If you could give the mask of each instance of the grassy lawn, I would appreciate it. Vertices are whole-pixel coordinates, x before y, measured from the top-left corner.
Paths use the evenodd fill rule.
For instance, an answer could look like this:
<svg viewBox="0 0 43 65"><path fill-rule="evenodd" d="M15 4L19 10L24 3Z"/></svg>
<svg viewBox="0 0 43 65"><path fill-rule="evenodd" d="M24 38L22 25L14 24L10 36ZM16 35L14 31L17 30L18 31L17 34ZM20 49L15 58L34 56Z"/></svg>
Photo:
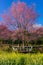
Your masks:
<svg viewBox="0 0 43 65"><path fill-rule="evenodd" d="M0 65L43 65L43 54L39 53L35 54L26 53L28 54L19 53L15 53L13 52L9 53L1 51L0 52Z"/></svg>

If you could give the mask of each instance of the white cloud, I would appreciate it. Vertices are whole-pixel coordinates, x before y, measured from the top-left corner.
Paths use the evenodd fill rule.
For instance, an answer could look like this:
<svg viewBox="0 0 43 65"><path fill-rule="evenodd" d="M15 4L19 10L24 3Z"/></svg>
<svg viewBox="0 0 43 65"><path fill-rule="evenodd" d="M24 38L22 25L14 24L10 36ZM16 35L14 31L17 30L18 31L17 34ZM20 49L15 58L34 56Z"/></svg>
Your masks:
<svg viewBox="0 0 43 65"><path fill-rule="evenodd" d="M42 24L34 24L33 27L36 28L42 27Z"/></svg>

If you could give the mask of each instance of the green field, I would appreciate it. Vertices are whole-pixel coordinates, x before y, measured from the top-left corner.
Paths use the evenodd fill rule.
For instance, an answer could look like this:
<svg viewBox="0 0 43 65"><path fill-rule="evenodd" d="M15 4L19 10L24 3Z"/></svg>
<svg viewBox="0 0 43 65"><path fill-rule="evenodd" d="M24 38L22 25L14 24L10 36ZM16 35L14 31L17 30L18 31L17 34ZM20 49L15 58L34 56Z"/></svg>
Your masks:
<svg viewBox="0 0 43 65"><path fill-rule="evenodd" d="M10 53L4 52L0 52L0 65L43 65L43 54L39 53L35 54L33 54L27 53L29 54L17 53L12 52Z"/></svg>

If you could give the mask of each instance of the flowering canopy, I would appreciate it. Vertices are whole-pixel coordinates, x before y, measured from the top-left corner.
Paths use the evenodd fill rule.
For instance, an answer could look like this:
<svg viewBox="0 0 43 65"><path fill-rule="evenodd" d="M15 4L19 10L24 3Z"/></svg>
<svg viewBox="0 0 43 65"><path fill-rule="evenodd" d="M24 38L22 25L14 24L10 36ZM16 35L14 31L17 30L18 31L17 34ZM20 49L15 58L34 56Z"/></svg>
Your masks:
<svg viewBox="0 0 43 65"><path fill-rule="evenodd" d="M5 38L10 36L10 35L11 39L16 39L18 38L23 40L26 40L26 41L30 39L31 41L32 39L36 39L37 38L37 33L39 38L39 34L41 36L43 35L43 27L40 28L38 29L38 28L37 29L36 28L35 29L33 28L33 24L36 23L36 19L37 19L37 13L35 12L33 4L31 7L29 7L26 5L26 3L23 2L18 2L18 3L12 3L11 7L9 9L7 13L6 12L2 15L3 20L4 21L3 24L4 26L6 26L7 28L5 28L3 27L3 30L2 31L4 30L3 34L4 34ZM29 36L28 34L31 33L32 35ZM7 33L7 36L5 36L5 34L4 33ZM10 34L11 33L10 30L14 33ZM9 31L7 30L8 27ZM0 27L0 30L1 30L1 27ZM34 35L34 33L36 34ZM6 32L6 31L8 31ZM1 33L2 34L2 32ZM32 34L33 33L33 34Z"/></svg>

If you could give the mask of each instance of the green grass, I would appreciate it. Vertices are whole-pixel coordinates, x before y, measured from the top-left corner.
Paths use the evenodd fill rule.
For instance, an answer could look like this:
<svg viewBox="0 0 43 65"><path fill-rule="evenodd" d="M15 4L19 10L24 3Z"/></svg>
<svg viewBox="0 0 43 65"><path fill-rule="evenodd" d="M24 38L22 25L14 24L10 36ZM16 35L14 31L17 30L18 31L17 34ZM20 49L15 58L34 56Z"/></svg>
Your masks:
<svg viewBox="0 0 43 65"><path fill-rule="evenodd" d="M30 54L28 53L29 54L17 53L11 52L13 53L9 53L1 51L0 52L0 65L43 65L43 54L39 53L35 54Z"/></svg>

